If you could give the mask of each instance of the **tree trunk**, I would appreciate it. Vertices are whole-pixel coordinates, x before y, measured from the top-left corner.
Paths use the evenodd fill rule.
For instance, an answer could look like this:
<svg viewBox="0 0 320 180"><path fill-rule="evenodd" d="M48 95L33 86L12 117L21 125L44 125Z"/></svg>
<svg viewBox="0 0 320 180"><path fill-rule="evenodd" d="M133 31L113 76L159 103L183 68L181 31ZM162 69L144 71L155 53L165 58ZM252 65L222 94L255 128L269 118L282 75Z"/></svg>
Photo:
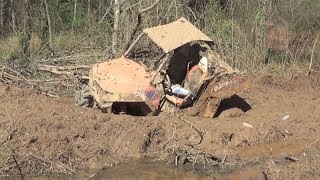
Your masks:
<svg viewBox="0 0 320 180"><path fill-rule="evenodd" d="M52 33L51 20L49 11L49 7L47 1L48 0L44 0L45 7L46 13L47 22L48 28L48 41L49 47L51 50L52 51L53 51L53 47L52 42L53 41L52 38Z"/></svg>
<svg viewBox="0 0 320 180"><path fill-rule="evenodd" d="M120 0L114 0L114 20L113 25L112 42L112 46L111 48L113 56L117 55L118 51L118 37L119 39L118 34L119 30L120 14L120 9L121 7Z"/></svg>
<svg viewBox="0 0 320 180"><path fill-rule="evenodd" d="M30 46L29 48L31 37L31 29L32 24L31 21L31 17L30 8L31 8L29 0L24 0L23 3L23 14L22 14L24 18L23 21L23 35L21 40L21 44L20 44L22 47L23 53L25 57L30 57Z"/></svg>
<svg viewBox="0 0 320 180"><path fill-rule="evenodd" d="M0 0L0 36L4 35L3 34L4 20L3 21L4 15L3 17L4 11L3 12L4 4L4 0Z"/></svg>
<svg viewBox="0 0 320 180"><path fill-rule="evenodd" d="M71 34L73 34L75 22L76 22L76 19L77 15L76 17L77 11L77 0L74 0L74 7L73 18L72 25Z"/></svg>
<svg viewBox="0 0 320 180"><path fill-rule="evenodd" d="M12 28L14 34L16 34L16 27L15 18L15 14L14 1L12 0L10 0L11 6L11 14Z"/></svg>
<svg viewBox="0 0 320 180"><path fill-rule="evenodd" d="M91 11L91 0L88 0L87 7L87 18L89 19Z"/></svg>

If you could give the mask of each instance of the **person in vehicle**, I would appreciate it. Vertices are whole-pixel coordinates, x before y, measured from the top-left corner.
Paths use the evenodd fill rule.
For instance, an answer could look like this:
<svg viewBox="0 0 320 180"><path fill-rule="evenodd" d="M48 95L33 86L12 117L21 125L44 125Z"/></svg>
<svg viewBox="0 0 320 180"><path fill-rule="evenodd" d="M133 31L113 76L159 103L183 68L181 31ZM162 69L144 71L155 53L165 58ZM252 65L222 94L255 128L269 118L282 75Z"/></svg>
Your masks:
<svg viewBox="0 0 320 180"><path fill-rule="evenodd" d="M199 54L201 59L197 62L199 63L195 65L187 72L185 77L183 83L180 83L184 86L183 87L179 84L173 83L172 84L170 88L171 92L171 94L166 94L166 98L177 107L187 106L193 102L196 96L198 91L201 87L201 85L205 79L208 75L208 60L206 56L206 52L202 49L200 49ZM190 63L188 64L194 63L194 61Z"/></svg>

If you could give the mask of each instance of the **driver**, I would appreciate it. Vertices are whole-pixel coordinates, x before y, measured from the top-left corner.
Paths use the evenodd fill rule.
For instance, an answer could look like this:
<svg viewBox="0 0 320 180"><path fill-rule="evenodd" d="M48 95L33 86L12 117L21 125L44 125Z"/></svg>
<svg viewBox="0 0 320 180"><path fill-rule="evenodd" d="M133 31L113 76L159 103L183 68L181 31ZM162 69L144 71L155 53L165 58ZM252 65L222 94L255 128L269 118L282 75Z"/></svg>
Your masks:
<svg viewBox="0 0 320 180"><path fill-rule="evenodd" d="M193 102L194 99L203 82L208 75L208 60L204 51L200 50L199 54L201 58L198 64L192 67L187 73L186 79L183 87L178 84L175 84L170 87L172 94L173 95L166 95L166 97L171 103L175 104L175 106L179 107L187 105Z"/></svg>

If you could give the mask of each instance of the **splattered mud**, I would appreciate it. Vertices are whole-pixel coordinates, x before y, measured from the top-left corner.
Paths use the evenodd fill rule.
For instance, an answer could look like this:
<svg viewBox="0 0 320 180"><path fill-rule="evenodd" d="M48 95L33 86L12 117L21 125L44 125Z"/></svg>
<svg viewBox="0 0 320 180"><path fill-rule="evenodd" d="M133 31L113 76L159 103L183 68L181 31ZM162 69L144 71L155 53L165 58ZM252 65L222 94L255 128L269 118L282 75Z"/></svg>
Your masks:
<svg viewBox="0 0 320 180"><path fill-rule="evenodd" d="M72 98L53 98L42 96L31 90L0 84L0 175L23 175L56 174L62 173L72 174L84 169L94 172L105 169L120 163L124 163L143 158L148 158L173 165L183 166L215 176L218 172L232 177L246 177L247 169L250 175L250 167L257 172L257 176L270 179L294 179L319 178L320 172L319 143L320 131L320 73L315 72L308 76L299 76L288 79L272 76L263 76L252 78L250 88L225 102L225 107L214 119L191 117L181 115L169 116L163 115L155 117L136 117L124 115L105 114L95 109L86 109L74 107ZM244 112L243 104L236 103L239 98L243 99L249 107Z"/></svg>

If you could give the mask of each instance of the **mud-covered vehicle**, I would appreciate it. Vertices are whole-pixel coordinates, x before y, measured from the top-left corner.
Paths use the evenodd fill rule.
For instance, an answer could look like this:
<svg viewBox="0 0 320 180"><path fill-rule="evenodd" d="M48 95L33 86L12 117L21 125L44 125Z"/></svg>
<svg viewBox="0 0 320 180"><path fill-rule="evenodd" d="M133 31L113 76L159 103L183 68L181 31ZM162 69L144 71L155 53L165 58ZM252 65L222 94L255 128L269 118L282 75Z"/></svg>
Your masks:
<svg viewBox="0 0 320 180"><path fill-rule="evenodd" d="M107 61L94 65L90 71L88 85L83 89L76 92L75 103L78 106L84 106L89 107L96 106L104 112L122 113L136 115L146 115L151 114L156 115L163 111L169 111L175 108L185 108L192 107L197 100L205 90L209 83L215 83L215 92L230 85L234 86L240 83L239 78L233 78L236 73L230 66L221 59L213 49L214 45L214 41L212 40L184 18L181 18L176 21L168 24L145 29L141 35L137 38L124 55L119 58ZM136 62L127 57L134 45L145 35L161 48L164 54L157 62L157 67L152 70L148 70L143 64ZM233 96L235 91L228 91L228 94L223 96L223 98ZM207 108L203 111L216 111L217 108ZM214 112L210 112L201 115L211 117Z"/></svg>

